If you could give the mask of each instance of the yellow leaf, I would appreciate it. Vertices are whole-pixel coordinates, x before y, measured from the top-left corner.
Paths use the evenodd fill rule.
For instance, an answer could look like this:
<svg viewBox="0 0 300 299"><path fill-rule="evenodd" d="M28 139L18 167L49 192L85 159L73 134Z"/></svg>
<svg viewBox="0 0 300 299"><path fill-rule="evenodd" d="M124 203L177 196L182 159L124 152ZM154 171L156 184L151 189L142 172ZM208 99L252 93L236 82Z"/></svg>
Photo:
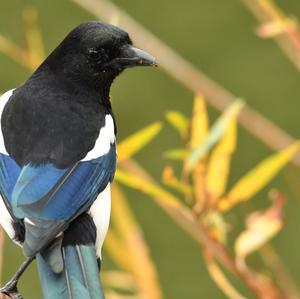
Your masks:
<svg viewBox="0 0 300 299"><path fill-rule="evenodd" d="M128 137L120 143L118 145L118 161L126 160L132 156L140 150L153 139L155 138L162 128L162 126L160 122L156 122L140 130L132 135Z"/></svg>
<svg viewBox="0 0 300 299"><path fill-rule="evenodd" d="M163 173L162 180L165 184L171 187L187 196L191 196L192 192L192 190L190 186L189 185L178 180L179 179L175 176L173 168L170 166L166 166L164 169Z"/></svg>
<svg viewBox="0 0 300 299"><path fill-rule="evenodd" d="M206 107L205 101L204 97L200 95L195 95L193 113L191 125L191 130L190 149L192 150L196 148L204 141L207 136L209 123ZM194 167L193 178L194 191L196 200L196 204L194 208L196 212L201 212L203 208L206 203L206 197L205 182L204 180L206 168L206 164L203 159L199 159ZM184 172L186 175L189 171L189 163L187 159L184 164Z"/></svg>
<svg viewBox="0 0 300 299"><path fill-rule="evenodd" d="M220 143L216 147L211 154L207 169L206 182L206 187L211 201L213 202L224 193L227 185L228 177L230 169L230 163L231 157L236 147L236 137L237 123L236 118L232 118L228 125L227 129Z"/></svg>
<svg viewBox="0 0 300 299"><path fill-rule="evenodd" d="M193 179L194 193L196 201L196 203L194 207L194 209L196 213L200 213L207 204L208 202L206 187L205 177L206 169L206 164L204 160L198 162L194 169L193 174Z"/></svg>
<svg viewBox="0 0 300 299"><path fill-rule="evenodd" d="M176 111L168 111L165 115L165 116L168 121L182 136L186 133L188 126L188 121L186 117L180 112Z"/></svg>
<svg viewBox="0 0 300 299"><path fill-rule="evenodd" d="M117 169L115 177L116 180L121 183L131 188L139 190L151 196L159 197L162 200L167 204L174 207L179 208L182 206L182 205L178 199L173 195L162 188L158 185L153 183L148 182L140 177L120 169Z"/></svg>
<svg viewBox="0 0 300 299"><path fill-rule="evenodd" d="M257 250L272 238L279 232L283 225L282 212L283 205L285 200L283 196L280 194L276 196L271 207L264 212L257 212L250 215L247 220L246 226L246 230L240 234L236 241L235 246L235 251L238 258L244 258L251 253Z"/></svg>
<svg viewBox="0 0 300 299"><path fill-rule="evenodd" d="M242 108L244 104L241 100L236 100L233 104L229 106L221 116L215 123L204 140L197 146L191 150L190 154L187 159L186 170L188 171L192 170L195 166L207 153L222 137L227 127L229 122L233 118L231 117L236 117Z"/></svg>
<svg viewBox="0 0 300 299"><path fill-rule="evenodd" d="M191 125L191 133L190 148L194 148L200 145L203 141L206 138L208 130L208 119L205 101L203 96L201 95L196 95L195 99L194 100L194 104L192 120Z"/></svg>
<svg viewBox="0 0 300 299"><path fill-rule="evenodd" d="M145 298L162 299L162 293L158 281L158 277L156 269L151 259L148 247L144 239L141 229L129 207L127 200L118 185L113 184L112 192L113 192L114 203L112 211L112 218L114 227L117 229L126 246L128 254L127 258L131 261L132 266L131 271L135 277L140 290L144 295Z"/></svg>
<svg viewBox="0 0 300 299"><path fill-rule="evenodd" d="M238 181L231 190L226 197L219 202L219 206L220 210L225 211L229 210L231 208L236 204L240 202L249 200L252 197L274 178L274 177L293 157L300 149L300 140L280 152L275 154L268 158L263 161L257 166Z"/></svg>
<svg viewBox="0 0 300 299"><path fill-rule="evenodd" d="M128 258L129 253L124 243L118 236L116 232L113 228L110 228L104 242L104 247L106 251L110 257L112 261L122 269L126 270L127 271L131 271L131 270L133 266L131 262ZM119 249L122 248L122 250Z"/></svg>

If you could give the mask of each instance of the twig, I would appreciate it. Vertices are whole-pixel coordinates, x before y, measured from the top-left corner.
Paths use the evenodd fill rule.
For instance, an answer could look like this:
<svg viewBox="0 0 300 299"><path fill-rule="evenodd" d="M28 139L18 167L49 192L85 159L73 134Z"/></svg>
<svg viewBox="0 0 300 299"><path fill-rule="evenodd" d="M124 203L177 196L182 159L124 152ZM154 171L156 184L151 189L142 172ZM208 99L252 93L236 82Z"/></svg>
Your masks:
<svg viewBox="0 0 300 299"><path fill-rule="evenodd" d="M261 248L260 253L265 263L271 268L274 275L279 286L289 295L291 299L299 299L300 297L300 291L296 285L296 284L278 255L271 245L268 244Z"/></svg>
<svg viewBox="0 0 300 299"><path fill-rule="evenodd" d="M195 93L202 93L210 104L217 109L222 111L232 103L237 97L213 81L169 47L142 26L119 7L107 0L71 0L95 16L109 22L113 17L118 16L120 25L128 30L137 45L148 51L157 58L160 66L172 77L194 92ZM266 118L248 106L243 109L239 117L239 122L251 133L272 149L279 150L290 144L295 140L292 137ZM300 155L294 157L293 162L300 166Z"/></svg>
<svg viewBox="0 0 300 299"><path fill-rule="evenodd" d="M297 23L294 19L287 17L277 5L273 1L267 0L242 0L243 4L251 11L256 18L260 21L262 25L269 25L274 24L273 28L275 27L279 27L278 31L271 35L270 37L273 37L275 41L283 52L290 60L297 69L300 70L300 31Z"/></svg>
<svg viewBox="0 0 300 299"><path fill-rule="evenodd" d="M202 245L210 251L221 264L238 277L240 277L244 282L253 292L259 298L266 298L264 294L269 293L269 299L291 299L291 298L282 293L281 290L277 289L269 282L247 269L242 269L237 266L233 258L224 246L212 238L202 223L195 216L191 211L182 207L180 210L171 205L169 205L159 198L153 198L156 203L184 230L201 245ZM156 183L155 181L138 163L131 159L132 160L125 161L121 163L122 168L131 172L151 183Z"/></svg>
<svg viewBox="0 0 300 299"><path fill-rule="evenodd" d="M20 64L24 67L28 69L33 70L32 66L30 62L30 58L28 52L18 46L13 42L4 36L0 34L0 52L1 52L11 59Z"/></svg>
<svg viewBox="0 0 300 299"><path fill-rule="evenodd" d="M215 261L213 256L208 250L204 250L203 254L205 259L207 269L211 277L214 281L216 284L228 298L233 299L246 299L245 297L234 288Z"/></svg>

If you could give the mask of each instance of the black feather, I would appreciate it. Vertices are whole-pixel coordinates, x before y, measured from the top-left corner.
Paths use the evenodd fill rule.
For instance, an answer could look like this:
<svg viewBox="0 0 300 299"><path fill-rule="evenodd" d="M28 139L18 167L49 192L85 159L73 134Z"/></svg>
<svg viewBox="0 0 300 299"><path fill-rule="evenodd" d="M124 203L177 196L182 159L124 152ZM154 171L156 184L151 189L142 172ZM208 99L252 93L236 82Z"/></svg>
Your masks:
<svg viewBox="0 0 300 299"><path fill-rule="evenodd" d="M90 215L86 213L83 213L75 219L64 233L63 246L72 245L88 245L95 244L96 240L96 227Z"/></svg>

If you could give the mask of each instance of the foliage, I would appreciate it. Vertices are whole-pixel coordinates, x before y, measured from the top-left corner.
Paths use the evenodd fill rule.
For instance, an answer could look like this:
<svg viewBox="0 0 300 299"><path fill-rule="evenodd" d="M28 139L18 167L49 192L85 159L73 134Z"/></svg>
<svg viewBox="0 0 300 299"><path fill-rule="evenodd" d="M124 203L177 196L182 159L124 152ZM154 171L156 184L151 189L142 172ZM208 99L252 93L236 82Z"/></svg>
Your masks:
<svg viewBox="0 0 300 299"><path fill-rule="evenodd" d="M161 122L151 124L128 137L118 144L119 166L116 175L116 182L112 188L114 203L112 211L112 224L105 243L105 250L117 268L102 273L108 299L142 298L161 299L163 296L156 268L141 229L122 189L121 184L149 195L185 232L199 243L210 276L228 298L245 298L232 283L228 272L239 278L259 298L300 298L299 293L292 297L293 282L283 268L280 259L268 243L283 227L283 208L285 200L284 195L277 191L270 192L271 206L263 211L255 211L247 216L245 228L233 243L228 241L230 233L230 221L226 213L250 200L271 181L274 177L293 157L299 150L300 142L296 142L285 149L267 158L243 176L232 186L228 188L228 179L230 174L232 157L237 147L237 117L244 104L239 100L229 107L209 129L209 121L204 97L196 94L192 116L188 117L177 111L166 111L166 120L178 133L183 145L182 148L171 149L164 153L164 158L168 160L168 164L163 170L161 183L156 181L131 158L159 134L163 126ZM42 36L37 25L38 15L34 7L27 5L23 15L27 47L23 49L0 34L0 51L29 70L34 70L44 58L44 50ZM267 256L273 256L280 273L268 274L274 270L275 261L269 262L269 267L258 269L246 260L249 255L259 253L264 257L267 251ZM294 23L267 23L258 30L259 34L266 37L276 34ZM177 175L173 163L181 164L181 173ZM282 274L289 283L289 287L281 285ZM2 231L0 231L0 248L2 248ZM114 16L112 22L117 23L118 17Z"/></svg>
<svg viewBox="0 0 300 299"><path fill-rule="evenodd" d="M274 176L279 172L298 151L300 147L300 143L296 142L284 150L268 157L247 173L229 189L227 185L232 157L236 149L237 133L237 114L241 107L240 102L236 102L223 113L209 131L208 126L208 118L203 97L196 96L194 104L194 109L189 126L183 127L166 114L166 118L179 133L182 138L183 148L169 151L167 153L184 152L183 156L177 155L174 160L180 161L182 168L180 176L176 177L174 169L169 163L163 171L162 180L167 189L152 181L139 175L131 173L130 168L125 171L119 169L116 176L116 180L121 183L150 195L154 199L180 212L180 219L179 223L191 221L195 227L195 233L200 235L202 249L209 273L219 287L231 298L244 298L232 285L220 265L226 268L242 279L255 293L260 298L279 298L289 298L281 288L277 287L278 282L267 274L267 269L253 270L245 260L247 256L259 250L283 228L283 214L284 196L279 192L275 191L270 194L272 201L271 207L263 211L256 211L247 217L246 230L241 232L234 244L228 242L228 237L230 224L226 218L226 212L250 199L269 183ZM231 247L235 247L235 256L230 256ZM175 156L165 155L171 162ZM176 120L188 119L184 116L180 116ZM173 114L180 115L180 111Z"/></svg>

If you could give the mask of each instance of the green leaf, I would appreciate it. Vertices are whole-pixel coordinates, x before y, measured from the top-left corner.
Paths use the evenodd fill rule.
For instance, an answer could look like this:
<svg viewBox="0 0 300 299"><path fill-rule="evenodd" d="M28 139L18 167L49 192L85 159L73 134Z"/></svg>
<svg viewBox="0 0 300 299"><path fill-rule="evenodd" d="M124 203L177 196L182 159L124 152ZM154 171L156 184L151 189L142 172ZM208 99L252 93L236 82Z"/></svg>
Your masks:
<svg viewBox="0 0 300 299"><path fill-rule="evenodd" d="M163 154L164 158L165 158L173 160L183 160L187 157L188 153L188 151L184 149L174 149L172 150L167 151Z"/></svg>

